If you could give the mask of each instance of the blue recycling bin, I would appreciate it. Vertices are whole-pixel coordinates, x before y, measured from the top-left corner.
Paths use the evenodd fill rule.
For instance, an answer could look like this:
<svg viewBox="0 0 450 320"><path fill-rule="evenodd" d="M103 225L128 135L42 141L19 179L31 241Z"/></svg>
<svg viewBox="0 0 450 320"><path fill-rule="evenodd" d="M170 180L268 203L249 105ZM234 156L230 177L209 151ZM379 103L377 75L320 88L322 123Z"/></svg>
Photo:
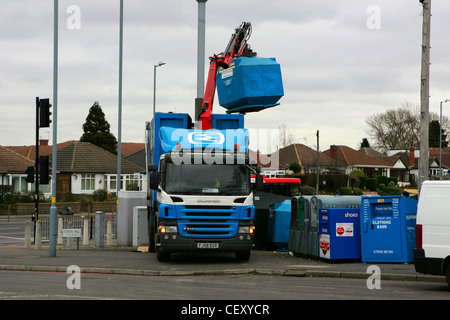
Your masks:
<svg viewBox="0 0 450 320"><path fill-rule="evenodd" d="M227 69L220 69L216 79L217 92L220 105L227 109L227 113L236 112L243 113L259 111L263 109L279 105L278 101L284 94L280 65L277 63L275 58L267 58L254 56L252 57L240 57L233 60L233 64Z"/></svg>
<svg viewBox="0 0 450 320"><path fill-rule="evenodd" d="M309 220L308 222L305 215L305 229L306 245L307 255L315 257L319 257L319 234L318 230L319 224L319 209L344 208L348 208L359 209L361 202L361 196L341 196L319 195L311 197L310 201L309 210L310 208L309 216Z"/></svg>
<svg viewBox="0 0 450 320"><path fill-rule="evenodd" d="M320 258L334 261L340 259L350 259L359 260L361 256L360 243L360 209L352 208L334 208L330 209L319 209L319 256Z"/></svg>
<svg viewBox="0 0 450 320"><path fill-rule="evenodd" d="M415 246L416 218L418 200L400 196L362 196L361 201L361 259L363 263L372 262L380 262L409 263L414 261L413 254L413 250Z"/></svg>
<svg viewBox="0 0 450 320"><path fill-rule="evenodd" d="M269 209L268 228L268 241L274 244L277 248L282 249L287 249L288 245L289 237L290 222L291 218L291 200L286 200L281 203L276 203L271 205Z"/></svg>

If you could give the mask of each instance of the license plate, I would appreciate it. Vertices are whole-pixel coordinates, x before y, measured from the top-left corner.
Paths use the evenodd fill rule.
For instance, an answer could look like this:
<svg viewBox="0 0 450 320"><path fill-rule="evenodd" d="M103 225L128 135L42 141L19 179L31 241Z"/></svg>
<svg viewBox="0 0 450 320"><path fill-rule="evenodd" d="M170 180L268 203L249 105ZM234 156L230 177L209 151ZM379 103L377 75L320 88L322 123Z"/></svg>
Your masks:
<svg viewBox="0 0 450 320"><path fill-rule="evenodd" d="M197 248L202 249L215 249L219 248L219 243L199 242L201 243L197 243Z"/></svg>

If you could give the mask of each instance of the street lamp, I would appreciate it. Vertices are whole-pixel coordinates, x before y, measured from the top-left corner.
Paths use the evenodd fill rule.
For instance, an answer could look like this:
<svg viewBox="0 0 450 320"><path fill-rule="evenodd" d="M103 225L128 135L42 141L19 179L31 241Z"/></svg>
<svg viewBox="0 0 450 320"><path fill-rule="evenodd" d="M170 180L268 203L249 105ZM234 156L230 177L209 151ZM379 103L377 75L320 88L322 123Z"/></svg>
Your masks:
<svg viewBox="0 0 450 320"><path fill-rule="evenodd" d="M441 101L440 104L440 135L439 133L440 138L440 142L439 147L440 145L439 152L439 164L440 178L442 181L442 166L441 162L442 158L442 104L447 102L450 101L449 99L444 100L446 101Z"/></svg>
<svg viewBox="0 0 450 320"><path fill-rule="evenodd" d="M161 66L166 64L165 63L161 61L154 65L154 80L153 97L153 119L155 116L155 111L156 93L156 68Z"/></svg>

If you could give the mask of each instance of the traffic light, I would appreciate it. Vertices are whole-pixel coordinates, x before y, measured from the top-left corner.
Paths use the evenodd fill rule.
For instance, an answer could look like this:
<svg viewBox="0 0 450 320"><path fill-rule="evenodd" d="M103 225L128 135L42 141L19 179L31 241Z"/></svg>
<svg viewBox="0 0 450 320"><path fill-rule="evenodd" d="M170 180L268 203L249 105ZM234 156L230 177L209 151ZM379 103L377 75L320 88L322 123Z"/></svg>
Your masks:
<svg viewBox="0 0 450 320"><path fill-rule="evenodd" d="M34 183L34 167L32 166L30 166L26 168L25 173L27 174L26 181L28 183Z"/></svg>
<svg viewBox="0 0 450 320"><path fill-rule="evenodd" d="M51 114L50 110L51 106L49 102L49 101L48 97L47 99L40 99L39 102L39 127L50 127L50 123L52 122L50 119Z"/></svg>
<svg viewBox="0 0 450 320"><path fill-rule="evenodd" d="M49 184L49 156L47 155L45 156L41 156L39 157L40 175L39 183L42 184Z"/></svg>

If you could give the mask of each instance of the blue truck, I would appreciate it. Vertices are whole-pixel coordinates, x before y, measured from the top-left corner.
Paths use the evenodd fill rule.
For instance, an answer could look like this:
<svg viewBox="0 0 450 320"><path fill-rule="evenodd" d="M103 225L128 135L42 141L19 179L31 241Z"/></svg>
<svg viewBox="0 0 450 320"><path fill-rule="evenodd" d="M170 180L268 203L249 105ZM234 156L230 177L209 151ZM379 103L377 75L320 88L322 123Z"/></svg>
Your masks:
<svg viewBox="0 0 450 320"><path fill-rule="evenodd" d="M251 33L251 23L243 22L235 31L224 52L211 58L204 98L196 124L187 113L155 113L152 121L146 123L146 148L148 188L148 217L149 251L157 253L158 261L168 261L172 253L196 251L221 251L234 252L238 260L249 260L251 253L255 229L253 222L255 215L255 208L253 204L253 191L262 189L264 183L257 166L251 162L249 155L249 135L244 126L244 113L255 112L278 105L277 101L283 94L280 68L274 59L258 58L246 43ZM212 109L217 80L219 101L228 110L226 114L213 114Z"/></svg>
<svg viewBox="0 0 450 320"><path fill-rule="evenodd" d="M149 207L149 243L150 251L156 251L158 260L163 261L169 260L172 252L201 251L234 251L238 260L249 260L254 236L253 220L255 216L251 178L255 173L248 154L248 131L243 128L243 115L214 115L212 120L214 128L207 130L192 129L192 124L188 114L172 113L156 113L154 119L147 124L147 133L148 157L156 162L149 165L150 178ZM262 177L256 172L256 188L262 187Z"/></svg>

